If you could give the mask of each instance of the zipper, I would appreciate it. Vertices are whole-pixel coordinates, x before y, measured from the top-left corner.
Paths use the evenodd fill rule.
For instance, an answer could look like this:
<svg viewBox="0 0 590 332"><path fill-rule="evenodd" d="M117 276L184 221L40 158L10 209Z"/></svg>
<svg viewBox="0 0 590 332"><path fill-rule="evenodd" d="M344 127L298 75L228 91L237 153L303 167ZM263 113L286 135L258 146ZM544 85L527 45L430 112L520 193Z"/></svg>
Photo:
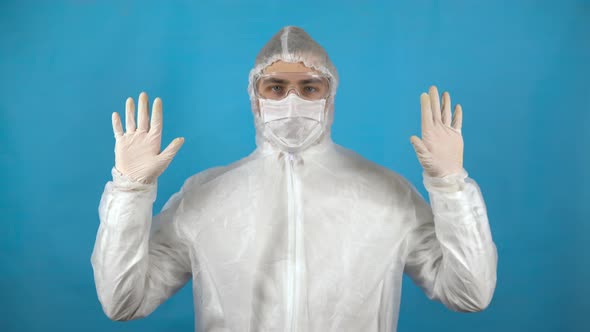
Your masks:
<svg viewBox="0 0 590 332"><path fill-rule="evenodd" d="M298 310L297 301L298 297L297 278L299 272L297 263L299 256L297 253L299 248L297 247L299 217L297 200L298 196L297 194L294 173L294 163L295 159L293 153L288 153L286 160L287 195L288 203L288 249L289 255L287 291L288 295L288 320L289 326L288 331L297 331L297 316Z"/></svg>

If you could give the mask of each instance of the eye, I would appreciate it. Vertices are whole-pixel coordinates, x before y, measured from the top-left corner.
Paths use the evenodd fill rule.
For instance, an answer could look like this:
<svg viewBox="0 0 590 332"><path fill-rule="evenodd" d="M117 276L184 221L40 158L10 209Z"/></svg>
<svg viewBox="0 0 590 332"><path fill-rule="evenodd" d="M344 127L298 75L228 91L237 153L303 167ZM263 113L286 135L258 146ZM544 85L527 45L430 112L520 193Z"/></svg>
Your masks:
<svg viewBox="0 0 590 332"><path fill-rule="evenodd" d="M307 93L312 93L317 91L318 90L314 87L310 86L306 86L305 88L304 86L304 92Z"/></svg>
<svg viewBox="0 0 590 332"><path fill-rule="evenodd" d="M278 93L282 91L282 87L278 85L274 85L276 86L272 86L271 89L274 92Z"/></svg>

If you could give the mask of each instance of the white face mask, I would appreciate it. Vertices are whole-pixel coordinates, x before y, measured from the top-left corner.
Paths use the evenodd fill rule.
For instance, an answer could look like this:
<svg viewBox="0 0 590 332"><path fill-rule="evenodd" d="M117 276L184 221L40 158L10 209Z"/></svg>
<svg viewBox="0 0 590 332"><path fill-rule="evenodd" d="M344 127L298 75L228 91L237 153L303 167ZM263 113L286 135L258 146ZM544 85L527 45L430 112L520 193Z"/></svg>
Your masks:
<svg viewBox="0 0 590 332"><path fill-rule="evenodd" d="M259 99L260 110L261 118L264 124L264 134L269 139L284 150L291 152L301 151L308 147L320 137L324 129L325 109L326 99L315 100L313 101L303 99L293 93L281 100L263 99Z"/></svg>

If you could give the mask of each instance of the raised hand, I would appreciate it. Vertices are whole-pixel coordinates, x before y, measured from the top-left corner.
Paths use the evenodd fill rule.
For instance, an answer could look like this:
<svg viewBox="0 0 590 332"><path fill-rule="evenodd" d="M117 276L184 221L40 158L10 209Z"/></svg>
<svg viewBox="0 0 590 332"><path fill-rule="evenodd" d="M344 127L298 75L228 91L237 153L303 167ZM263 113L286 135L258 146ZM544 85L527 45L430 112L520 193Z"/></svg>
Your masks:
<svg viewBox="0 0 590 332"><path fill-rule="evenodd" d="M112 113L112 125L116 140L115 149L115 168L124 175L135 181L146 183L153 183L157 178L168 166L184 142L184 138L176 138L160 153L161 144L162 126L163 117L162 112L162 102L160 98L156 98L153 103L151 121L149 117L149 101L146 93L142 92L139 97L139 107L137 119L137 129L135 118L135 107L133 99L129 97L126 101L126 132L123 132L121 120L117 112Z"/></svg>
<svg viewBox="0 0 590 332"><path fill-rule="evenodd" d="M429 90L429 94L422 93L420 97L421 109L422 140L413 134L410 139L420 163L427 174L432 177L443 177L447 175L461 172L463 168L463 155L464 145L461 133L462 119L462 109L460 105L456 104L453 118L451 119L451 100L448 91L442 94L442 111L437 87L433 86Z"/></svg>

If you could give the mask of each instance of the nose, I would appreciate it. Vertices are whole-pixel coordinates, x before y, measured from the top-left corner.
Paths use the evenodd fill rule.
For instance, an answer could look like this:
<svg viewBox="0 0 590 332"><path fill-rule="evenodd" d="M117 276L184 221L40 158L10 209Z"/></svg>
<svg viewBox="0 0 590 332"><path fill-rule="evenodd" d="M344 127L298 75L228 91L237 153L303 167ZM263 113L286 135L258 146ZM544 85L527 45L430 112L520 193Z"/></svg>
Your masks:
<svg viewBox="0 0 590 332"><path fill-rule="evenodd" d="M295 87L293 87L289 89L285 95L286 96L287 96L292 92L293 92L297 95L299 96L299 93Z"/></svg>

